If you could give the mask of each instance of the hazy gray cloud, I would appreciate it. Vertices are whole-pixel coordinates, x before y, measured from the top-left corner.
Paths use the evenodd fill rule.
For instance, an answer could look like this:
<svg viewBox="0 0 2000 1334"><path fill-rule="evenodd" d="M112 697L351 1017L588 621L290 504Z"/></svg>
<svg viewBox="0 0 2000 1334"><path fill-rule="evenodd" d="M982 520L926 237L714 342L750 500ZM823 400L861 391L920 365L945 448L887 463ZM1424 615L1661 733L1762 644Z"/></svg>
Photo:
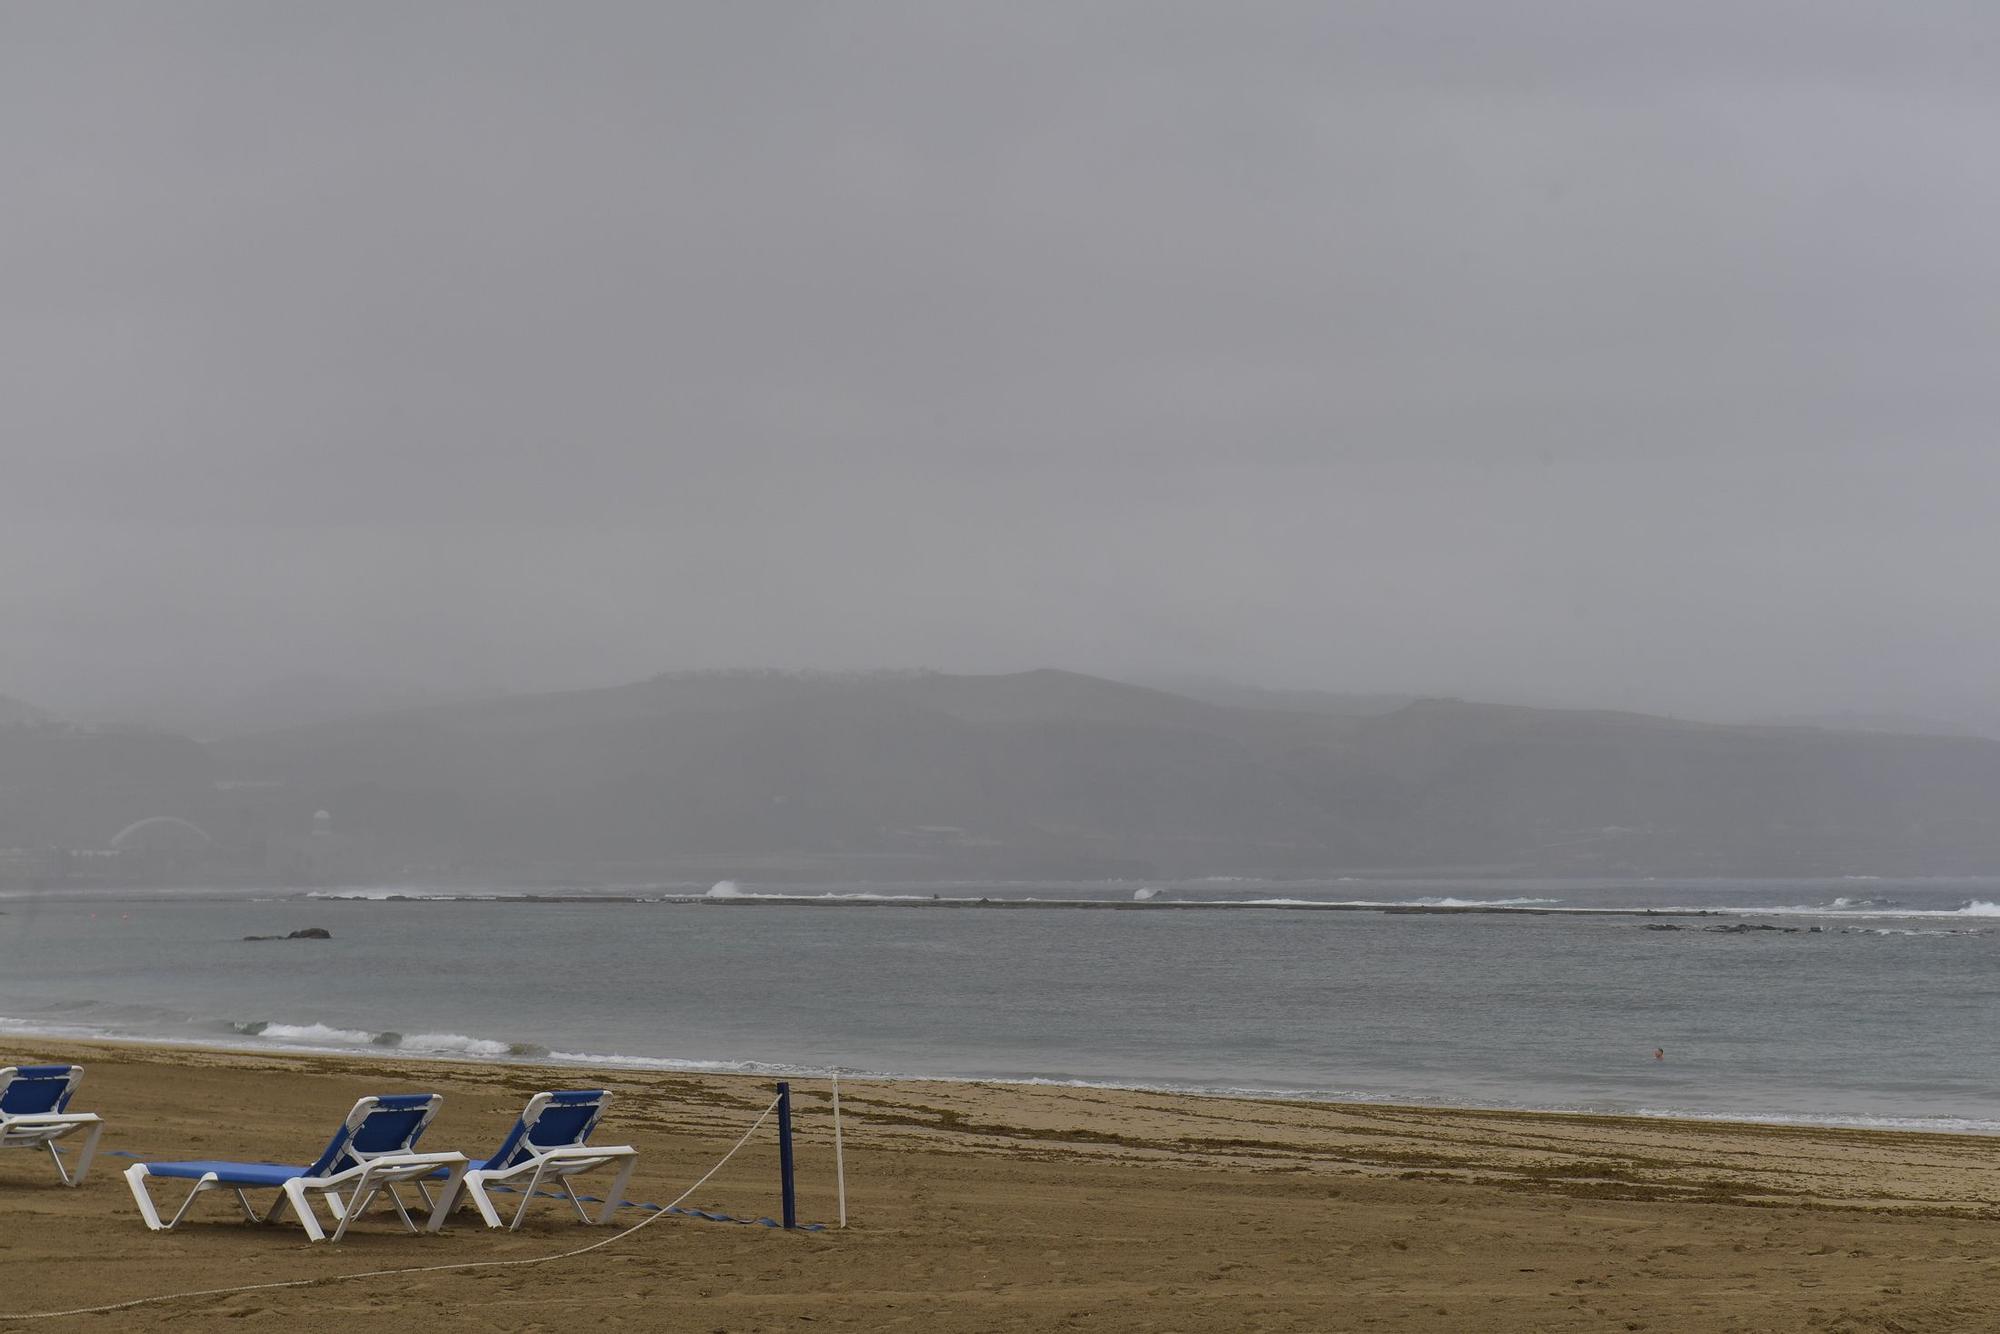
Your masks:
<svg viewBox="0 0 2000 1334"><path fill-rule="evenodd" d="M527 685L611 681L668 667L743 663L1209 671L1293 686L1434 691L1730 714L1785 708L1993 709L2000 640L1991 582L2000 357L1999 16L1983 5L1549 3L1406 5L14 5L0 20L0 258L0 692L59 703L310 670Z"/></svg>

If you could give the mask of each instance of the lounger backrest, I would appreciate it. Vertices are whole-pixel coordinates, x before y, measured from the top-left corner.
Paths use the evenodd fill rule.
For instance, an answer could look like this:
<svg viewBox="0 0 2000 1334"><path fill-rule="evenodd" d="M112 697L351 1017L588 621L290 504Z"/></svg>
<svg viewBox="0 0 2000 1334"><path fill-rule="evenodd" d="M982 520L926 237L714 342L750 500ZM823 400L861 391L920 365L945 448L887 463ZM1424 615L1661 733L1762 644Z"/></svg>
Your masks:
<svg viewBox="0 0 2000 1334"><path fill-rule="evenodd" d="M543 1150L584 1144L594 1130L612 1099L612 1094L604 1090L572 1090L538 1093L533 1096L489 1164L495 1169L511 1167L529 1158L531 1149Z"/></svg>
<svg viewBox="0 0 2000 1334"><path fill-rule="evenodd" d="M60 1114L65 1110L84 1072L80 1065L46 1065L0 1068L0 1114L15 1116Z"/></svg>
<svg viewBox="0 0 2000 1334"><path fill-rule="evenodd" d="M306 1175L324 1176L343 1171L385 1154L410 1152L443 1103L441 1096L433 1094L366 1096L356 1103L341 1127Z"/></svg>

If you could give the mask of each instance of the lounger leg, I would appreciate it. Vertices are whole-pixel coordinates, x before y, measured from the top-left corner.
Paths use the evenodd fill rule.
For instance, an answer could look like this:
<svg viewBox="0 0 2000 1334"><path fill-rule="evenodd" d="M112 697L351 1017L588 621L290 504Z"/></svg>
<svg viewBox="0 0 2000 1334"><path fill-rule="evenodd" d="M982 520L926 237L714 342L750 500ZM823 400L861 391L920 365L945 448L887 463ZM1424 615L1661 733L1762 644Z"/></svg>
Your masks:
<svg viewBox="0 0 2000 1334"><path fill-rule="evenodd" d="M149 1176L146 1164L140 1163L132 1166L123 1174L144 1222L150 1231L166 1230L144 1183Z"/></svg>
<svg viewBox="0 0 2000 1334"><path fill-rule="evenodd" d="M262 1221L269 1225L275 1225L281 1223L290 1207L289 1197L281 1190L275 1202Z"/></svg>
<svg viewBox="0 0 2000 1334"><path fill-rule="evenodd" d="M601 1225L609 1224L614 1220L617 1210L624 1201L624 1196L636 1166L637 1157L635 1153L625 1157L607 1197L597 1223Z"/></svg>
<svg viewBox="0 0 2000 1334"><path fill-rule="evenodd" d="M386 1192L401 1220L407 1229L414 1233L419 1230L411 1219L409 1214L393 1184L386 1187Z"/></svg>
<svg viewBox="0 0 2000 1334"><path fill-rule="evenodd" d="M298 1178L285 1183L283 1189L310 1241L315 1242L326 1240L325 1234L307 1196L305 1187ZM344 1218L340 1226L344 1229L345 1223Z"/></svg>
<svg viewBox="0 0 2000 1334"><path fill-rule="evenodd" d="M530 1206L535 1199L547 1167L546 1161L537 1164L536 1169L523 1193L522 1203L511 1224L510 1230L518 1230Z"/></svg>
<svg viewBox="0 0 2000 1334"><path fill-rule="evenodd" d="M456 1203L458 1194L465 1180L466 1168L463 1162L453 1165L432 1209L426 1230L432 1234L440 1231ZM492 1218L491 1225L497 1225L497 1218ZM426 1199L431 1198L426 1190Z"/></svg>
<svg viewBox="0 0 2000 1334"><path fill-rule="evenodd" d="M484 1172L470 1171L465 1174L463 1184L466 1193L471 1199L486 1226L492 1229L502 1228L503 1223L487 1192Z"/></svg>
<svg viewBox="0 0 2000 1334"><path fill-rule="evenodd" d="M69 1176L68 1184L73 1187L81 1187L93 1163L104 1127L102 1121L91 1124L78 1157L77 1165Z"/></svg>
<svg viewBox="0 0 2000 1334"><path fill-rule="evenodd" d="M186 1198L166 1226L167 1231L177 1227L189 1211L199 1195L214 1186L217 1179L215 1173L208 1173L198 1179Z"/></svg>
<svg viewBox="0 0 2000 1334"><path fill-rule="evenodd" d="M261 1223L267 1221L257 1213L242 1187L231 1188L243 1212L251 1223ZM273 1213L277 1212L274 1206Z"/></svg>
<svg viewBox="0 0 2000 1334"><path fill-rule="evenodd" d="M581 1220L588 1224L592 1221L582 1202L577 1195L570 1176L562 1175L560 1181L564 1192Z"/></svg>
<svg viewBox="0 0 2000 1334"><path fill-rule="evenodd" d="M44 1141L43 1146L50 1155L60 1181L66 1186L73 1186L78 1183L73 1181L70 1173L63 1162L59 1150L53 1141Z"/></svg>
<svg viewBox="0 0 2000 1334"><path fill-rule="evenodd" d="M466 1185L466 1168L453 1168L434 1197L430 1193L430 1186L424 1186L424 1182L417 1183L424 1193L424 1204L428 1204L432 1218L449 1218L462 1202Z"/></svg>
<svg viewBox="0 0 2000 1334"><path fill-rule="evenodd" d="M341 1218L332 1236L332 1240L337 1243L343 1239L344 1234L351 1222L363 1212L379 1192L379 1187L367 1184L365 1175L362 1184L358 1185L350 1200L346 1214Z"/></svg>

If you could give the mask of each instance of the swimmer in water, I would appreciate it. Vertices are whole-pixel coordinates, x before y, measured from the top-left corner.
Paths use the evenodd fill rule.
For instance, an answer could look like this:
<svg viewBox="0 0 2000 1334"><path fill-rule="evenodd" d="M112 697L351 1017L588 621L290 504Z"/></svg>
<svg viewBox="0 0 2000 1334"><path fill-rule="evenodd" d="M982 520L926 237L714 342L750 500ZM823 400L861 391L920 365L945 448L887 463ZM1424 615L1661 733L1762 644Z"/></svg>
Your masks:
<svg viewBox="0 0 2000 1334"><path fill-rule="evenodd" d="M1653 1058L1656 1062L1664 1060L1664 1048L1656 1048L1653 1054Z"/></svg>

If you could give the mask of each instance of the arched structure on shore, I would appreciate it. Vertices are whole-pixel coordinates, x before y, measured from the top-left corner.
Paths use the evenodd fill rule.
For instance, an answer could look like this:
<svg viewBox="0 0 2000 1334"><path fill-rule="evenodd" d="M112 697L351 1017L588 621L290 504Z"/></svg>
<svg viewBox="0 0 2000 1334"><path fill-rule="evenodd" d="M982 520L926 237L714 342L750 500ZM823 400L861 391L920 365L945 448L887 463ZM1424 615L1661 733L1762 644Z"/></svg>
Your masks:
<svg viewBox="0 0 2000 1334"><path fill-rule="evenodd" d="M111 840L111 847L120 851L135 851L151 848L190 851L214 846L214 839L197 825L180 817L160 816L139 820L119 831Z"/></svg>

